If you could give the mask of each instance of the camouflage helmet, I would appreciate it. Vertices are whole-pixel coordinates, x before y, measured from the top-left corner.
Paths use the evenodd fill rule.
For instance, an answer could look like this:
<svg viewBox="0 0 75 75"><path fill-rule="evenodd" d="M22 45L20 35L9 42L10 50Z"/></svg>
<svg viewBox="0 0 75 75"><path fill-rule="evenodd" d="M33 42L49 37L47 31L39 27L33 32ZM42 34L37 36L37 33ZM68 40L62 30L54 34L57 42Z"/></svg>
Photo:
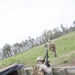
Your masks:
<svg viewBox="0 0 75 75"><path fill-rule="evenodd" d="M44 59L44 57L40 56L38 58L37 56L37 61L41 61L39 60L43 61Z"/></svg>

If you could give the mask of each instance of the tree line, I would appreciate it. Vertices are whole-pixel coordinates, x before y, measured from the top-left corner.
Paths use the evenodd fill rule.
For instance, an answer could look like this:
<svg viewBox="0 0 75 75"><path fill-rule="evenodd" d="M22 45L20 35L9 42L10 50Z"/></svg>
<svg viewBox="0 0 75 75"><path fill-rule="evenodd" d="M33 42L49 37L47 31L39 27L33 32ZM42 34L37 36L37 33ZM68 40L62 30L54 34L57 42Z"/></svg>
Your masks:
<svg viewBox="0 0 75 75"><path fill-rule="evenodd" d="M5 44L1 50L2 58L3 59L14 55L20 53L29 49L33 47L38 46L47 42L49 38L51 40L52 40L66 34L70 32L75 31L75 21L73 21L72 26L71 24L68 28L68 26L64 26L62 23L59 28L53 28L53 30L44 30L41 36L35 38L35 39L29 36L27 41L26 39L21 41L20 43L16 43L11 46L11 45L7 43L8 44Z"/></svg>

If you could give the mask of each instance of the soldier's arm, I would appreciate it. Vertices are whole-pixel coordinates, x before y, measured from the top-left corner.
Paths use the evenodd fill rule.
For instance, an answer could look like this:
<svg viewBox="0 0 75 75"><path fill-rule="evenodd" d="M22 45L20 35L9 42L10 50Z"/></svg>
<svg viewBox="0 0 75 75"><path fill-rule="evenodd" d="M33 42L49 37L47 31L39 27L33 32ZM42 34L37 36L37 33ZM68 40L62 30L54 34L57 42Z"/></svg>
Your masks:
<svg viewBox="0 0 75 75"><path fill-rule="evenodd" d="M52 72L52 68L50 67L45 66L47 65L42 65L40 66L42 70L43 69L46 73L51 73Z"/></svg>

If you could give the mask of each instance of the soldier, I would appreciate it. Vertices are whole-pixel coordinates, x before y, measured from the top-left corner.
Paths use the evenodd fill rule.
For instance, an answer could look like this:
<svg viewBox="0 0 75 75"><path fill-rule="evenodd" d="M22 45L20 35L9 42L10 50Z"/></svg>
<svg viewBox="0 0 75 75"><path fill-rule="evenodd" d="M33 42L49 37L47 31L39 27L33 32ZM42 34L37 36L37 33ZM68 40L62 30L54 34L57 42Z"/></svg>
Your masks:
<svg viewBox="0 0 75 75"><path fill-rule="evenodd" d="M57 56L56 49L56 45L55 47L54 41L53 43L50 39L48 42L48 50L51 50L55 58Z"/></svg>
<svg viewBox="0 0 75 75"><path fill-rule="evenodd" d="M32 69L32 75L46 75L44 74L49 75L53 74L52 73L52 69L50 65L49 64L48 62L49 67L48 65L48 67L44 64L44 60L45 61L43 57L41 57L41 56L37 58L37 62L36 66Z"/></svg>

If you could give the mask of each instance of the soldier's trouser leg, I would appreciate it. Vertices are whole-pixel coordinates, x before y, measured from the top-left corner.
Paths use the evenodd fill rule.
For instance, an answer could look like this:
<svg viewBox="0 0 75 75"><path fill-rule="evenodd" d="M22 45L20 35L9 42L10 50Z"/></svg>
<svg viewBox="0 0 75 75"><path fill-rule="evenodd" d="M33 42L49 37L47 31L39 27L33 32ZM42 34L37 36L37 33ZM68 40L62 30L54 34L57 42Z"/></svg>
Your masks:
<svg viewBox="0 0 75 75"><path fill-rule="evenodd" d="M52 51L55 58L57 55L56 50L55 50Z"/></svg>

